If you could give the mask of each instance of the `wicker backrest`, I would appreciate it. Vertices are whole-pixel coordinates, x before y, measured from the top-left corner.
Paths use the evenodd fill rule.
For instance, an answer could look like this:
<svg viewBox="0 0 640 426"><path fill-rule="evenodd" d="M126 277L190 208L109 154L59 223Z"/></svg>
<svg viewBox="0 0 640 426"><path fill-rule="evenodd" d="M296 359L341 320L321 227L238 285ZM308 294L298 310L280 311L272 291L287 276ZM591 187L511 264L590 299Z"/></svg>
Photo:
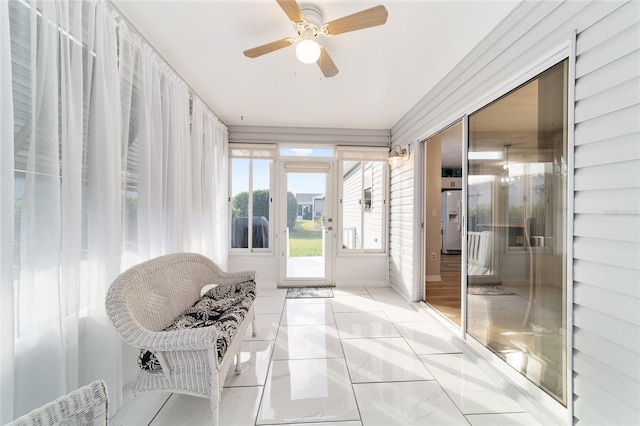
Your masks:
<svg viewBox="0 0 640 426"><path fill-rule="evenodd" d="M32 411L6 426L51 426L55 425L78 426L100 426L108 424L108 400L106 386L103 381L99 380L80 388L45 405Z"/></svg>
<svg viewBox="0 0 640 426"><path fill-rule="evenodd" d="M121 274L112 284L107 294L106 301L107 311L117 329L126 337L131 330L131 321L136 322L146 330L161 331L200 297L200 289L207 284L215 283L220 270L215 263L206 257L195 253L175 253L152 259L134 266Z"/></svg>

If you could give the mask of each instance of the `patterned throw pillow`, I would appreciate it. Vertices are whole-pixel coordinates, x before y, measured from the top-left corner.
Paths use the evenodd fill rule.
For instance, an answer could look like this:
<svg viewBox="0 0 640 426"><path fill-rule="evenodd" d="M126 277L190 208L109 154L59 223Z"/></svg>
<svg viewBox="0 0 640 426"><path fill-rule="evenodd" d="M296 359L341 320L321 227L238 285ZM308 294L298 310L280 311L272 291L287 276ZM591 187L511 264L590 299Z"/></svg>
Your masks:
<svg viewBox="0 0 640 426"><path fill-rule="evenodd" d="M256 296L256 289L254 280L239 284L221 285L213 288L204 294L193 306L182 313L174 322L164 329L164 331L214 326L218 328L219 336L216 342L217 360L221 362L232 340ZM141 369L151 372L158 373L163 371L154 353L148 350L142 350L138 358L138 364Z"/></svg>

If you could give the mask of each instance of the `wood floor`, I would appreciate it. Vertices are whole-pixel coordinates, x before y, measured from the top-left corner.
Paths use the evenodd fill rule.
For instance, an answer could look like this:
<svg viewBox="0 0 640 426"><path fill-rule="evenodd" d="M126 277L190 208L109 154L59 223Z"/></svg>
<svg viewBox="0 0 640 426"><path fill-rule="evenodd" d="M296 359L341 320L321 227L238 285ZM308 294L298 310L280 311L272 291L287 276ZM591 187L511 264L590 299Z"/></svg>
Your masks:
<svg viewBox="0 0 640 426"><path fill-rule="evenodd" d="M441 254L441 275L442 281L438 282L426 282L426 302L432 306L456 324L461 327L461 255Z"/></svg>

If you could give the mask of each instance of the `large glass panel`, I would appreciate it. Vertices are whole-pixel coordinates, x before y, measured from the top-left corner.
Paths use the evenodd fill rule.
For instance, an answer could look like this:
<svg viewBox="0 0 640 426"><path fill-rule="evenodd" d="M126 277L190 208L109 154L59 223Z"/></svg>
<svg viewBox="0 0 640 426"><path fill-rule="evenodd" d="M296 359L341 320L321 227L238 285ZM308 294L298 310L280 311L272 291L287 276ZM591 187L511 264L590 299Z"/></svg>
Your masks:
<svg viewBox="0 0 640 426"><path fill-rule="evenodd" d="M467 327L468 333L557 400L566 405L566 359L566 303L567 145L567 61L557 65L469 117L468 208L468 270Z"/></svg>
<svg viewBox="0 0 640 426"><path fill-rule="evenodd" d="M317 279L325 278L325 227L326 185L327 173L287 172L287 237L286 279L294 278Z"/></svg>
<svg viewBox="0 0 640 426"><path fill-rule="evenodd" d="M343 161L342 166L342 192L341 205L342 221L341 246L343 250L383 251L383 231L385 210L384 197L384 177L386 162L376 161Z"/></svg>
<svg viewBox="0 0 640 426"><path fill-rule="evenodd" d="M232 197L231 208L231 248L269 249L269 227L272 201L270 196L271 166L272 160L259 159L231 158L231 193Z"/></svg>

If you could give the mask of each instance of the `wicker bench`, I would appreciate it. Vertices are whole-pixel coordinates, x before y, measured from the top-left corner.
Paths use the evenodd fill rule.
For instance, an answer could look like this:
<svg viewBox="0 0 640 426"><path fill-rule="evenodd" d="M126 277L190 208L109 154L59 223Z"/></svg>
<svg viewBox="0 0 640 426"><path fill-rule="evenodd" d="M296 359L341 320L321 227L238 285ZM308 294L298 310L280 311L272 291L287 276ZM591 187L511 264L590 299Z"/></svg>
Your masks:
<svg viewBox="0 0 640 426"><path fill-rule="evenodd" d="M142 351L140 359L151 354L158 368L149 368L149 363L143 366L133 386L134 394L153 391L167 391L209 398L213 415L213 423L218 425L218 413L221 393L227 373L233 362L234 356L238 356L243 338L250 322L255 336L255 271L224 273L214 262L202 255L193 253L178 253L163 256L139 264L122 273L112 284L106 296L106 310L112 322L125 341ZM203 304L219 306L221 302L230 311L221 313L220 318L210 316L201 321L187 318L189 325L185 327L184 313L192 312ZM208 295L209 299L202 299L201 290L209 284L219 284ZM215 300L227 292L232 292L234 296L233 304L227 300ZM240 363L236 361L236 375Z"/></svg>

